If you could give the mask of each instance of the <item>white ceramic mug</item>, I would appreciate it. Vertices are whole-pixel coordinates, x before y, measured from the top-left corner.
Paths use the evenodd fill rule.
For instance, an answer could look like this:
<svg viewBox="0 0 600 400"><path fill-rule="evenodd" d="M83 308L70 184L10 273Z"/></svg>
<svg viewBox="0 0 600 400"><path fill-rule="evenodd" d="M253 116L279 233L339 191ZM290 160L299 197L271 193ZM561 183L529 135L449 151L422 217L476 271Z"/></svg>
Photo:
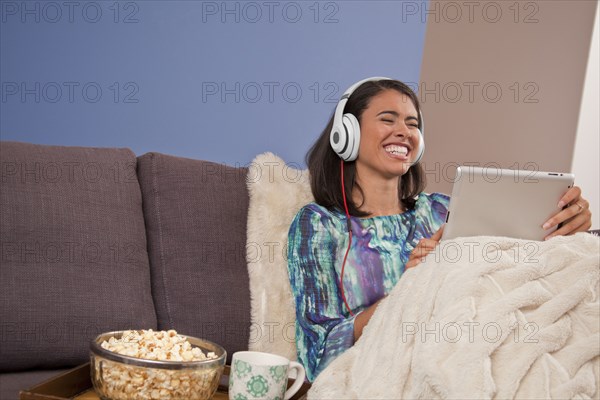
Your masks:
<svg viewBox="0 0 600 400"><path fill-rule="evenodd" d="M280 400L289 400L299 389L305 380L305 371L302 365L278 355L268 353L248 351L241 351L233 354L229 379L229 400L255 400L259 399ZM296 380L286 392L289 374L296 370Z"/></svg>

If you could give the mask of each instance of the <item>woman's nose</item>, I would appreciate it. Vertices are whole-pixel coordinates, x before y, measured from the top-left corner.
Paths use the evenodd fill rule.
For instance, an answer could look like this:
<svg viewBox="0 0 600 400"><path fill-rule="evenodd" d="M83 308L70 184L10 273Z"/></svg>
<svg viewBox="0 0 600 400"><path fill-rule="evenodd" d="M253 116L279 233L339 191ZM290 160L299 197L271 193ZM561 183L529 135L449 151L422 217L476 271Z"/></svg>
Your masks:
<svg viewBox="0 0 600 400"><path fill-rule="evenodd" d="M410 131L409 127L405 124L404 123L400 123L395 129L395 130L394 134L397 136L407 137L410 135Z"/></svg>

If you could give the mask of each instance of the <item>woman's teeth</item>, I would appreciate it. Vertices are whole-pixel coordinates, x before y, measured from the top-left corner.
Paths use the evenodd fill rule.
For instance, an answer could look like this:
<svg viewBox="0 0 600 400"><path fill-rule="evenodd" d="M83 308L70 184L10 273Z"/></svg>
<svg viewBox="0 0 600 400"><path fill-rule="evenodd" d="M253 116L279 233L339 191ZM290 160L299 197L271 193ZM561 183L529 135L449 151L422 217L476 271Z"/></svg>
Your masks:
<svg viewBox="0 0 600 400"><path fill-rule="evenodd" d="M404 146L392 145L390 145L385 147L385 151L392 154L397 155L407 155L408 151L408 148Z"/></svg>

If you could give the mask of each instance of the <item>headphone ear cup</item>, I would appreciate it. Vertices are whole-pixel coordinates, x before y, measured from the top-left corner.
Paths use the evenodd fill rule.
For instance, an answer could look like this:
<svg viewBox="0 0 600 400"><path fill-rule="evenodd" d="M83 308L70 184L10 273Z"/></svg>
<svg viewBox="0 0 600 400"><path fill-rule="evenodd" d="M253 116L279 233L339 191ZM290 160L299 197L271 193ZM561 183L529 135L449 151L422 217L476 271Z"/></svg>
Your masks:
<svg viewBox="0 0 600 400"><path fill-rule="evenodd" d="M330 134L330 144L335 153L341 157L341 154L347 146L347 137L346 130L342 123L337 125L338 126L334 125Z"/></svg>
<svg viewBox="0 0 600 400"><path fill-rule="evenodd" d="M343 115L342 120L344 128L346 131L348 139L348 144L345 151L339 155L346 161L354 161L358 155L358 151L360 143L360 125L357 118L351 113L347 113Z"/></svg>
<svg viewBox="0 0 600 400"><path fill-rule="evenodd" d="M419 129L419 145L417 151L417 156L415 160L416 161L413 161L412 165L414 165L420 161L424 153L425 146L423 133Z"/></svg>

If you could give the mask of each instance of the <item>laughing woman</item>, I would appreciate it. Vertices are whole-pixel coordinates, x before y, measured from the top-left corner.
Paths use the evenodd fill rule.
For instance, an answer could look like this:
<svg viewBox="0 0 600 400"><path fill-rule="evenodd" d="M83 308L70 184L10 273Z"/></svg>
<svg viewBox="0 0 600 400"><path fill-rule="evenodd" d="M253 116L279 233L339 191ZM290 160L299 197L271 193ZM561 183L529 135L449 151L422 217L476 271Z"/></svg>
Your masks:
<svg viewBox="0 0 600 400"><path fill-rule="evenodd" d="M307 155L311 187L315 202L304 206L294 218L289 231L289 274L296 305L296 341L299 361L304 365L309 380L313 381L324 368L359 339L379 303L397 283L406 269L414 267L433 249L440 239L450 198L444 194L423 192L425 185L424 172L419 162L424 150L422 130L423 122L417 97L409 87L401 82L384 78L368 78L350 87L339 102L334 115ZM591 214L579 188L573 187L563 196L562 201L575 206L559 212L548 221L552 226L562 224L555 234L569 234L590 229Z"/></svg>

